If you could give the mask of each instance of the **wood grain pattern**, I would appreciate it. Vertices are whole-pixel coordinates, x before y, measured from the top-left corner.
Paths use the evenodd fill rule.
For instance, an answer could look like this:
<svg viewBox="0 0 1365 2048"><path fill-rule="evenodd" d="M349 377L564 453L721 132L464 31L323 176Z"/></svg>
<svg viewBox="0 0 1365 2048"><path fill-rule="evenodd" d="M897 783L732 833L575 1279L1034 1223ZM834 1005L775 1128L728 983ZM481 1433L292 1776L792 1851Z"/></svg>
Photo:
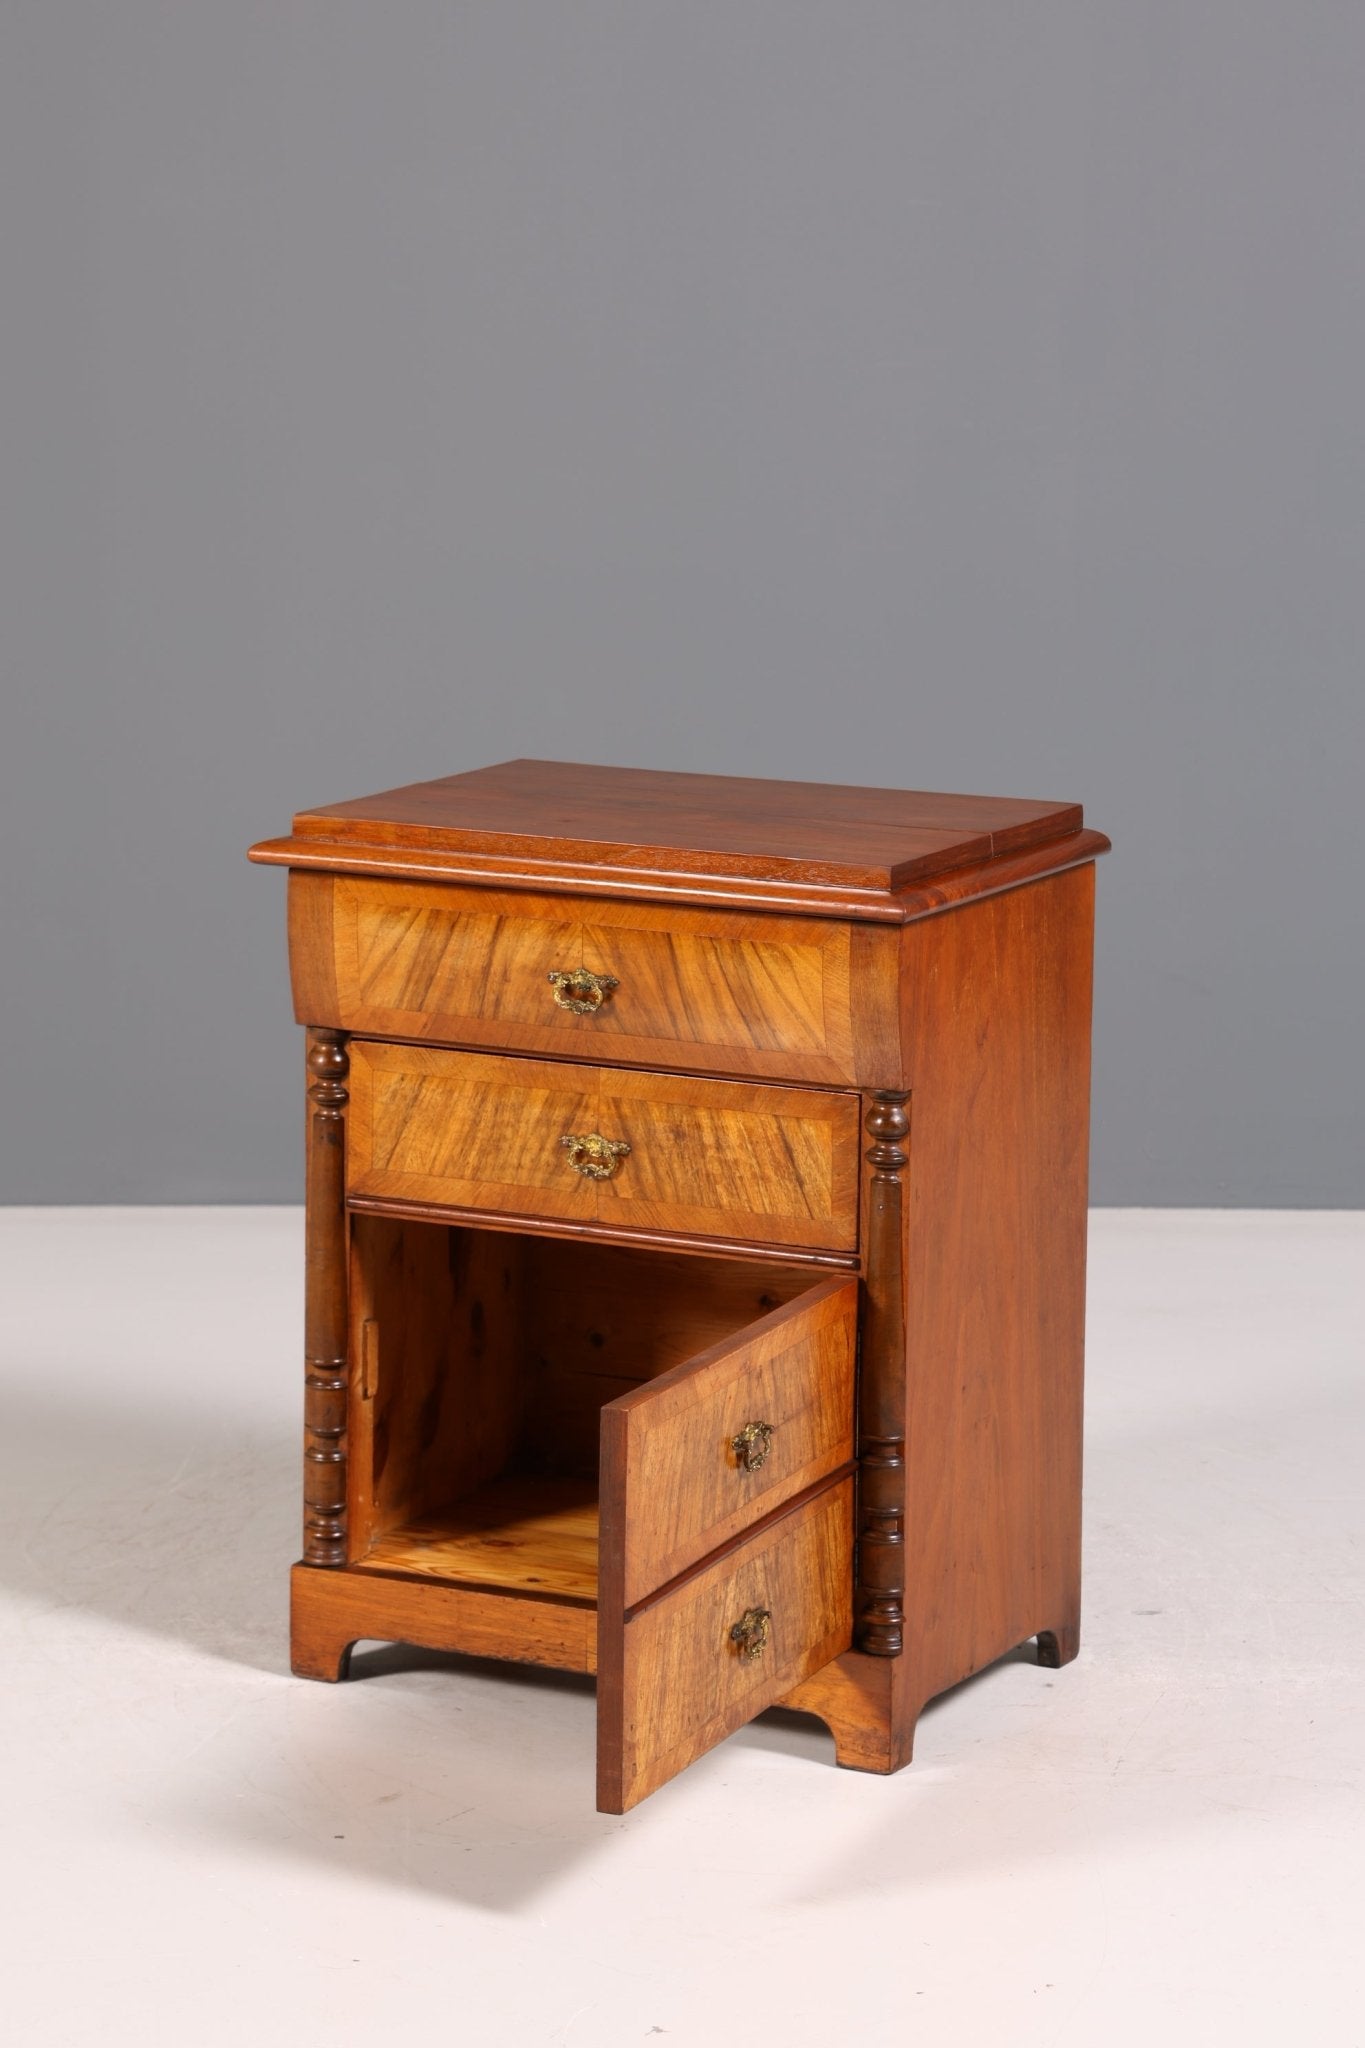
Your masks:
<svg viewBox="0 0 1365 2048"><path fill-rule="evenodd" d="M1079 1614L1082 1398L1094 869L1091 865L905 929L904 1036L914 1089L914 1134L906 1209L907 1331L907 1513L906 1654L897 1662L897 1716L911 1725L924 1701L1044 1630L1074 1645Z"/></svg>
<svg viewBox="0 0 1365 2048"><path fill-rule="evenodd" d="M896 890L791 880L772 882L754 878L594 866L589 859L526 858L429 846L416 848L377 846L294 836L263 840L247 850L249 859L260 864L288 867L292 874L356 875L381 880L427 881L608 899L847 921L854 926L898 925L1092 861L1111 848L1106 836L1086 828L1014 853L1004 853ZM892 1077L859 1073L864 1083Z"/></svg>
<svg viewBox="0 0 1365 2048"><path fill-rule="evenodd" d="M603 1812L623 1813L849 1646L851 1634L852 1482L840 1479L763 1526L754 1536L673 1585L655 1601L627 1616L622 1595L629 1530L607 1516L608 1499L616 1499L617 1473L607 1471L604 1440L602 1559L599 1577L598 1808ZM754 1608L770 1613L770 1641L761 1656L742 1657L731 1637L732 1626Z"/></svg>
<svg viewBox="0 0 1365 2048"><path fill-rule="evenodd" d="M738 1230L776 1244L850 1250L857 1242L858 1103L854 1096L649 1074L353 1040L349 1186L355 1195L456 1204L471 1209L619 1223L621 1227L726 1236ZM630 1153L611 1180L591 1181L574 1172L560 1140L565 1133L594 1133L630 1144Z"/></svg>
<svg viewBox="0 0 1365 2048"><path fill-rule="evenodd" d="M538 1215L590 1219L596 1216L595 1184L572 1171L560 1142L563 1133L590 1132L596 1127L598 1086L595 1070L563 1064L354 1041L349 1186L353 1192L453 1203L482 1212L519 1211Z"/></svg>
<svg viewBox="0 0 1365 2048"><path fill-rule="evenodd" d="M374 1021L367 1027L379 1035L440 1039L443 1024L458 1027L572 1019L572 1013L557 1009L547 975L551 968L581 964L582 928L577 906L559 897L523 897L514 892L445 889L438 885L388 885L341 878L335 886L334 958L339 989L348 1007Z"/></svg>
<svg viewBox="0 0 1365 2048"><path fill-rule="evenodd" d="M850 923L850 1009L854 1034L853 1072L859 1087L875 1090L900 1090L908 1085L903 1070L903 1052L900 1033L899 936L894 930L873 923Z"/></svg>
<svg viewBox="0 0 1365 2048"><path fill-rule="evenodd" d="M911 879L1056 837L1080 827L1081 811L1076 805L525 760L512 761L297 814L296 835L371 844L441 845L535 856L549 846L570 847L600 863L780 878L789 869L803 878L896 888Z"/></svg>
<svg viewBox="0 0 1365 2048"><path fill-rule="evenodd" d="M601 1057L618 1060L621 1040L639 1038L650 1048L647 1057L672 1064L683 1048L689 1065L694 1052L712 1049L746 1071L805 1080L847 1082L854 1078L847 927L809 919L743 918L599 904L586 905L579 947L584 962L601 961L622 984L600 1010L582 1020L602 1046Z"/></svg>
<svg viewBox="0 0 1365 2048"><path fill-rule="evenodd" d="M287 912L288 954L294 1017L299 1024L342 1029L334 953L334 880L331 876L291 871L287 879Z"/></svg>
<svg viewBox="0 0 1365 2048"><path fill-rule="evenodd" d="M973 901L1013 890L1062 872L1088 866L1093 870L1095 860L1112 849L1108 837L1087 827L1056 841L1003 855L983 864L910 885L895 897L896 916L901 923L917 922Z"/></svg>
<svg viewBox="0 0 1365 2048"><path fill-rule="evenodd" d="M701 1270L692 1256L630 1249L611 1244L528 1239L523 1337L525 1394L521 1458L539 1471L597 1476L602 1405L670 1371L723 1340L732 1340L812 1284L810 1271L747 1260L709 1258Z"/></svg>
<svg viewBox="0 0 1365 2048"><path fill-rule="evenodd" d="M813 1715L824 1722L834 1737L837 1763L840 1767L884 1775L891 1774L910 1760L913 1723L898 1722L895 1709L894 1675L898 1665L886 1657L852 1651L835 1657L781 1698L779 1706Z"/></svg>
<svg viewBox="0 0 1365 2048"><path fill-rule="evenodd" d="M576 1599L596 1607L598 1562L598 1507L596 1479L554 1479L539 1475L503 1475L442 1510L378 1536L355 1568Z"/></svg>
<svg viewBox="0 0 1365 2048"><path fill-rule="evenodd" d="M842 1764L885 1773L908 1761L922 1703L1032 1636L1046 1665L1074 1657L1079 1640L1080 1438L1093 861L1109 844L1070 806L519 762L309 813L253 856L290 865L290 973L309 1039L306 1564L296 1568L296 1668L334 1678L357 1637L392 1637L588 1670L600 1650L600 1803L621 1812L771 1699L823 1716ZM742 1476L715 1463L757 1396L787 1460ZM632 1148L612 1180L581 1180L558 1144L567 1129L622 1139ZM608 1002L584 1017L556 1008L546 975L580 966L618 978ZM862 1273L857 1518L845 1466L853 1397L846 1390L853 1273ZM728 1626L751 1605L788 1617L754 1667L737 1657Z"/></svg>
<svg viewBox="0 0 1365 2048"><path fill-rule="evenodd" d="M503 1231L359 1216L352 1230L348 1531L350 1560L397 1569L389 1538L435 1518L442 1526L465 1517L470 1498L510 1478L586 1481L595 1501L601 1407L721 1344L738 1345L785 1303L811 1290L811 1271L749 1260L708 1260L703 1287L691 1258L600 1243L575 1245ZM443 1570L433 1553L418 1569ZM503 1491L493 1505L512 1512Z"/></svg>
<svg viewBox="0 0 1365 2048"><path fill-rule="evenodd" d="M906 928L903 938L905 1068L914 1090L914 1140L905 1213L907 1466L904 1653L886 1660L853 1649L791 1692L783 1703L821 1716L833 1730L840 1763L872 1771L893 1771L911 1760L916 1720L925 1702L1035 1636L1041 1665L1073 1658L1079 1645L1082 1388L1094 868L1092 863Z"/></svg>
<svg viewBox="0 0 1365 2048"><path fill-rule="evenodd" d="M355 1217L352 1226L351 1289L351 1386L348 1479L349 1559L364 1559L377 1535L420 1518L493 1479L512 1459L523 1425L524 1377L516 1368L522 1337L523 1272L530 1242L492 1231L437 1228L390 1219Z"/></svg>
<svg viewBox="0 0 1365 2048"><path fill-rule="evenodd" d="M811 919L710 913L500 890L296 874L290 878L296 999L356 1033L633 1064L664 1065L835 1084L856 1080L848 927ZM887 972L861 990L860 1037L894 1037L894 938L882 934ZM619 983L599 1009L580 1014L557 1004L547 974L584 966ZM330 991L331 1010L316 1010Z"/></svg>
<svg viewBox="0 0 1365 2048"><path fill-rule="evenodd" d="M845 1465L852 1454L853 1392L859 1285L853 1279L823 1281L765 1317L611 1403L601 1411L602 1432L620 1432L611 1457L625 1496L618 1509L628 1530L622 1598L629 1607L738 1535L778 1505ZM772 1428L771 1444L759 1469L747 1471L732 1444L747 1423L762 1420Z"/></svg>
<svg viewBox="0 0 1365 2048"><path fill-rule="evenodd" d="M781 908L859 919L901 918L900 893L970 869L978 871L975 887L989 887L988 869L1001 860L1023 858L1081 832L1082 814L1078 805L606 768L519 760L298 814L290 838L262 843L251 851L254 859L330 870L589 890Z"/></svg>
<svg viewBox="0 0 1365 2048"><path fill-rule="evenodd" d="M306 1156L304 1483L303 1558L310 1564L331 1567L343 1565L346 1553L347 1295L347 1223L344 1204L348 1052L342 1033L313 1028L307 1033L308 1113Z"/></svg>
<svg viewBox="0 0 1365 2048"><path fill-rule="evenodd" d="M762 1243L716 1233L714 1237L656 1229L603 1225L582 1219L567 1220L499 1212L496 1220L499 1230L583 1245L596 1244L665 1251L690 1258L709 1260L720 1255L768 1266L783 1262L798 1271L858 1271L860 1262L856 1251L832 1252L819 1248ZM353 1193L347 1199L352 1214L382 1215L437 1223L485 1226L493 1220L483 1211L452 1203L422 1202L403 1197L377 1197Z"/></svg>
<svg viewBox="0 0 1365 2048"><path fill-rule="evenodd" d="M291 1576L291 1666L296 1675L332 1682L347 1676L350 1648L358 1641L399 1641L428 1648L589 1674L596 1669L596 1616L592 1607L542 1597L524 1596L356 1571L328 1571L297 1564Z"/></svg>
<svg viewBox="0 0 1365 2048"><path fill-rule="evenodd" d="M631 1155L612 1179L598 1184L598 1220L624 1225L725 1235L743 1228L760 1241L850 1250L857 1244L858 1174L858 1101L854 1096L600 1069L596 1128L631 1145Z"/></svg>

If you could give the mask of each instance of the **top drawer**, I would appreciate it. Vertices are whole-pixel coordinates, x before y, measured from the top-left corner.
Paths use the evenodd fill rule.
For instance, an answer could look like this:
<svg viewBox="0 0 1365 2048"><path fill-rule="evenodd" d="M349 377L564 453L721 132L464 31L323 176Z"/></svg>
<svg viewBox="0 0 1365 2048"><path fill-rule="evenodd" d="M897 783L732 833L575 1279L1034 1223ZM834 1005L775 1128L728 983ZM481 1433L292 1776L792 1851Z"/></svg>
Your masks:
<svg viewBox="0 0 1365 2048"><path fill-rule="evenodd" d="M894 1033L894 953L886 953L887 974L871 972L874 949L894 946L894 934L817 920L294 871L290 878L290 943L296 1014L301 1022L383 1037L819 1082L859 1083L859 1067L886 1064L873 1048ZM551 976L571 977L584 968L599 984L557 989ZM877 1001L889 1012L878 1032Z"/></svg>

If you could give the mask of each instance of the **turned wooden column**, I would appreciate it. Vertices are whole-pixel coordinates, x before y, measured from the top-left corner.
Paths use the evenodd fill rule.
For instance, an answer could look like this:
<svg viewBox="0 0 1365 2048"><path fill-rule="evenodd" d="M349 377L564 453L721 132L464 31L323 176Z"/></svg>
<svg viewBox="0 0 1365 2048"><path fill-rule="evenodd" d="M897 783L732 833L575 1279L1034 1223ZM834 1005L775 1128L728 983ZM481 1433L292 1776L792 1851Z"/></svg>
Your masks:
<svg viewBox="0 0 1365 2048"><path fill-rule="evenodd" d="M347 1268L345 1198L345 1120L350 1062L344 1033L312 1027L307 1033L308 1101L306 1180L305 1408L304 1423L304 1563L338 1568L346 1563Z"/></svg>
<svg viewBox="0 0 1365 2048"><path fill-rule="evenodd" d="M905 1289L901 1179L910 1157L902 1142L908 1137L907 1092L880 1091L871 1096L863 1127L873 1141L864 1156L872 1171L867 1186L865 1299L860 1350L858 1458L858 1548L855 1644L867 1654L896 1657L903 1649L905 1582Z"/></svg>

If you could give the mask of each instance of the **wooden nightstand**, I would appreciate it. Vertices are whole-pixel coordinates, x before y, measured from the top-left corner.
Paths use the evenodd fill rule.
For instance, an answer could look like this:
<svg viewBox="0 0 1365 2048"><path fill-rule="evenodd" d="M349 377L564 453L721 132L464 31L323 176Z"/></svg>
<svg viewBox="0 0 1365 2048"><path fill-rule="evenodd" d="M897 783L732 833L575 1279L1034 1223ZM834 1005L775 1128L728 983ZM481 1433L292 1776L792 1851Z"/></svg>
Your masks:
<svg viewBox="0 0 1365 2048"><path fill-rule="evenodd" d="M389 1639L598 1674L599 1807L623 1812L737 1727L778 1701L822 1717L844 1765L887 1773L907 1762L922 1704L1032 1636L1050 1666L1076 1654L1079 1597L1082 1364L1094 860L1109 844L1068 805L516 761L302 814L250 857L289 867L289 943L296 1017L309 1028L304 1560L293 1570L293 1668L337 1680L356 1639Z"/></svg>

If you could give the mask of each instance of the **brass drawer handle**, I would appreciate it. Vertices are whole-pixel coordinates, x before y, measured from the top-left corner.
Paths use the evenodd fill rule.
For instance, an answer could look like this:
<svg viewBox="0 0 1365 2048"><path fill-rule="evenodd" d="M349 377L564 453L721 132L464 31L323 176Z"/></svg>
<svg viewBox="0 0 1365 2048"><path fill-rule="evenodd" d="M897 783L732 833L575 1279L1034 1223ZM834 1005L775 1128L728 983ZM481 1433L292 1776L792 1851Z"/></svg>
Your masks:
<svg viewBox="0 0 1365 2048"><path fill-rule="evenodd" d="M765 1421L755 1420L747 1423L731 1441L730 1446L736 1457L740 1469L747 1472L757 1471L764 1463L770 1452L774 1431L773 1425Z"/></svg>
<svg viewBox="0 0 1365 2048"><path fill-rule="evenodd" d="M588 1014L596 1011L619 985L618 979L610 975L596 975L584 967L580 967L571 973L560 970L550 970L548 979L554 990L554 1002L559 1006L579 1014Z"/></svg>
<svg viewBox="0 0 1365 2048"><path fill-rule="evenodd" d="M751 1608L730 1628L730 1640L736 1644L739 1656L746 1660L753 1660L760 1656L768 1643L770 1634L771 1611L760 1608Z"/></svg>
<svg viewBox="0 0 1365 2048"><path fill-rule="evenodd" d="M561 1137L560 1143L569 1153L569 1162L576 1171L587 1179L608 1180L616 1173L618 1162L630 1153L631 1147L626 1141L614 1141L596 1132L581 1136L567 1133Z"/></svg>

